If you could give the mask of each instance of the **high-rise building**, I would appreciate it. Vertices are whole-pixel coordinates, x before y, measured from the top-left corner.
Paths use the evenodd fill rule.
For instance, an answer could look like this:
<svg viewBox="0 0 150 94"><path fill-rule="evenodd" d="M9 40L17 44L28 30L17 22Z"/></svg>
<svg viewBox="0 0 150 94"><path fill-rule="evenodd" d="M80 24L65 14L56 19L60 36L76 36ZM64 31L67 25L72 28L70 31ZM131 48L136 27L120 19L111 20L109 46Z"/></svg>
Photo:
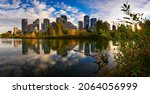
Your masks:
<svg viewBox="0 0 150 94"><path fill-rule="evenodd" d="M85 15L84 18L84 28L87 29L89 28L89 21L90 17L87 15Z"/></svg>
<svg viewBox="0 0 150 94"><path fill-rule="evenodd" d="M27 33L28 31L28 23L27 19L22 19L22 31L23 33Z"/></svg>
<svg viewBox="0 0 150 94"><path fill-rule="evenodd" d="M94 28L96 24L97 20L96 18L91 18L91 28Z"/></svg>
<svg viewBox="0 0 150 94"><path fill-rule="evenodd" d="M49 19L45 18L43 21L42 25L41 25L43 33L44 32L46 32L48 28L48 27L50 24L50 23Z"/></svg>
<svg viewBox="0 0 150 94"><path fill-rule="evenodd" d="M14 34L19 34L20 32L20 30L16 27L14 27L13 35Z"/></svg>
<svg viewBox="0 0 150 94"><path fill-rule="evenodd" d="M56 19L57 24L59 22L63 23L63 19L61 17L59 17L57 18Z"/></svg>
<svg viewBox="0 0 150 94"><path fill-rule="evenodd" d="M67 21L67 16L65 15L61 15L61 17L56 18L56 23L61 22L63 25L64 27L65 25L66 29L70 29L68 30L73 29L77 29L76 25L75 27L73 23Z"/></svg>
<svg viewBox="0 0 150 94"><path fill-rule="evenodd" d="M62 20L63 18L63 23L67 22L67 16L65 15L61 15Z"/></svg>
<svg viewBox="0 0 150 94"><path fill-rule="evenodd" d="M33 26L33 24L29 24L28 27L28 32L33 32L34 31Z"/></svg>
<svg viewBox="0 0 150 94"><path fill-rule="evenodd" d="M61 17L56 18L56 22L60 22L64 24L67 23L67 16L65 15L61 15Z"/></svg>
<svg viewBox="0 0 150 94"><path fill-rule="evenodd" d="M33 23L33 27L34 31L36 27L39 31L39 19L36 19Z"/></svg>
<svg viewBox="0 0 150 94"><path fill-rule="evenodd" d="M81 30L83 29L83 21L78 21L78 29Z"/></svg>

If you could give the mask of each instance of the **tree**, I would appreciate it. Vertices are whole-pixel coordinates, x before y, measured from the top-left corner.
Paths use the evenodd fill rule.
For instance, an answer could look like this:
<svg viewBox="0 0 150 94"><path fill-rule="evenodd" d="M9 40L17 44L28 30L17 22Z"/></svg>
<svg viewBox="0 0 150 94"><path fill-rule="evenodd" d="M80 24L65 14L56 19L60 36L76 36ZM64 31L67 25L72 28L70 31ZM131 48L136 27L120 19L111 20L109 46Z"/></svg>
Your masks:
<svg viewBox="0 0 150 94"><path fill-rule="evenodd" d="M52 26L48 26L47 33L47 34L52 36L56 36L56 33L53 27Z"/></svg>
<svg viewBox="0 0 150 94"><path fill-rule="evenodd" d="M144 31L149 32L150 32L150 20L146 20L144 24L143 23L143 27Z"/></svg>
<svg viewBox="0 0 150 94"><path fill-rule="evenodd" d="M103 30L105 31L109 31L109 23L108 22L104 22L102 26L103 26Z"/></svg>
<svg viewBox="0 0 150 94"><path fill-rule="evenodd" d="M62 32L63 28L63 24L61 22L57 22L59 23L56 23L56 35L61 36L64 34Z"/></svg>
<svg viewBox="0 0 150 94"><path fill-rule="evenodd" d="M118 27L118 31L121 32L127 32L128 30L128 29L125 25L121 24L122 25Z"/></svg>
<svg viewBox="0 0 150 94"><path fill-rule="evenodd" d="M70 30L68 34L71 35L77 35L77 32L74 30Z"/></svg>
<svg viewBox="0 0 150 94"><path fill-rule="evenodd" d="M130 8L130 4L127 3L129 2L125 3L124 3L121 10L122 11L128 16L126 17L122 17L126 20L123 20L127 23L135 26L135 29L137 29L137 24L138 24L143 21L143 18L142 17L144 13L132 13Z"/></svg>
<svg viewBox="0 0 150 94"><path fill-rule="evenodd" d="M101 31L108 31L109 29L109 24L106 22L101 21L103 20L98 20L95 27L97 32L97 33L101 33Z"/></svg>

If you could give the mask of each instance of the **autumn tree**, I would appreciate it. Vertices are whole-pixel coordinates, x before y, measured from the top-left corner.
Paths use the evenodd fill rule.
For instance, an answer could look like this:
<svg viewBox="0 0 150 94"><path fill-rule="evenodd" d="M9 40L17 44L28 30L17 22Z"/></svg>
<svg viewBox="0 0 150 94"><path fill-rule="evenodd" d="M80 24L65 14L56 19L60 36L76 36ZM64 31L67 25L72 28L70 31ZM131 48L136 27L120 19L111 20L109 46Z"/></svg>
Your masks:
<svg viewBox="0 0 150 94"><path fill-rule="evenodd" d="M56 36L56 33L53 27L52 26L48 26L47 33L47 34L52 36Z"/></svg>
<svg viewBox="0 0 150 94"><path fill-rule="evenodd" d="M56 25L56 35L61 36L64 34L62 32L63 28L63 24L61 22L57 22Z"/></svg>

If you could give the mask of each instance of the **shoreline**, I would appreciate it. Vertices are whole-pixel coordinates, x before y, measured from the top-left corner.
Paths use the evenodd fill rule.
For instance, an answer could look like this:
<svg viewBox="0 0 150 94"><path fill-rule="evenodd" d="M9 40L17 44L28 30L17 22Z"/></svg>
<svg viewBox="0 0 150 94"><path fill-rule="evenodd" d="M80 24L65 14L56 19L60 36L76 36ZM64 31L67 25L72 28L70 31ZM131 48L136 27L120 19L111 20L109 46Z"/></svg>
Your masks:
<svg viewBox="0 0 150 94"><path fill-rule="evenodd" d="M50 36L46 37L48 36L38 37L0 37L2 39L95 39L93 40L98 39L108 39L108 38L100 36L89 35L85 36L77 36L71 35L73 36Z"/></svg>

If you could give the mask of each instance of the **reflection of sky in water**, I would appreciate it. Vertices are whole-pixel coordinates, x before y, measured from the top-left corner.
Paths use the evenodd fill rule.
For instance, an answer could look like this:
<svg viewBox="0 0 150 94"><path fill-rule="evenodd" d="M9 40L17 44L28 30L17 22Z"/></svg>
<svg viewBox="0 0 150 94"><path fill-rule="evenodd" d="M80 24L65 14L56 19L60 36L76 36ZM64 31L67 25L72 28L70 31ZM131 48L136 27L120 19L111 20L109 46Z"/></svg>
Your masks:
<svg viewBox="0 0 150 94"><path fill-rule="evenodd" d="M37 41L37 40L34 41L30 39L29 40L11 39L0 39L0 76L94 76L98 68L98 65L94 63L96 59L92 57L87 55L92 53L96 47L98 45L100 48L100 50L105 47L101 47L102 45L96 44L93 45L87 42L86 42L84 46L83 43L79 43L76 41L72 41L52 40L54 41L48 40L41 40ZM110 55L109 60L112 63L107 64L107 67L111 68L115 66L116 64L113 59L112 49L114 49L111 42L107 43L111 45L103 49L103 53L108 53L106 54ZM81 51L77 51L75 50L80 50Z"/></svg>
<svg viewBox="0 0 150 94"><path fill-rule="evenodd" d="M92 76L92 74L96 71L97 65L93 63L95 60L94 58L90 57L84 55L84 53L74 52L76 51L71 50L67 52L67 56L62 56L57 54L57 51L53 50L51 50L49 54L46 55L40 48L40 54L35 53L32 49L30 49L28 50L28 54L24 55L22 55L22 45L17 46L19 47L14 47L14 45L13 40L0 40L0 76ZM12 42L9 42L10 41ZM40 46L41 48L41 45Z"/></svg>

